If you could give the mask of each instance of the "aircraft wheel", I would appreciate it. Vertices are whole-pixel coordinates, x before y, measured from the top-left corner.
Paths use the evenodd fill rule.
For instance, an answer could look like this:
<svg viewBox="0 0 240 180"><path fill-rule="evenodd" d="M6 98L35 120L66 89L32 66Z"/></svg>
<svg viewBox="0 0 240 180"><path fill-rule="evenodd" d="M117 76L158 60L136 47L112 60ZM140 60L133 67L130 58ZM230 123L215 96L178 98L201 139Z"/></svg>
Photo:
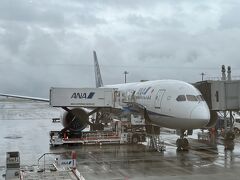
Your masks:
<svg viewBox="0 0 240 180"><path fill-rule="evenodd" d="M234 132L228 131L230 132L227 132L225 136L225 140L234 140L235 139L235 135Z"/></svg>
<svg viewBox="0 0 240 180"><path fill-rule="evenodd" d="M189 146L189 143L187 139L185 137L183 140L183 150L187 151Z"/></svg>
<svg viewBox="0 0 240 180"><path fill-rule="evenodd" d="M183 140L183 144L186 148L189 144L189 143L187 139L185 137Z"/></svg>
<svg viewBox="0 0 240 180"><path fill-rule="evenodd" d="M176 143L177 147L180 147L182 143L181 144L182 139L177 139Z"/></svg>
<svg viewBox="0 0 240 180"><path fill-rule="evenodd" d="M235 142L231 140L227 140L224 142L225 150L233 150L235 145L234 143Z"/></svg>
<svg viewBox="0 0 240 180"><path fill-rule="evenodd" d="M177 139L176 143L177 147L177 151L182 151L183 149L183 139Z"/></svg>
<svg viewBox="0 0 240 180"><path fill-rule="evenodd" d="M177 147L177 151L182 151L182 147Z"/></svg>
<svg viewBox="0 0 240 180"><path fill-rule="evenodd" d="M239 129L236 127L234 127L234 132L235 134L239 134L240 133L240 129Z"/></svg>
<svg viewBox="0 0 240 180"><path fill-rule="evenodd" d="M132 142L133 144L137 144L139 141L139 139L137 135L133 135L132 138Z"/></svg>
<svg viewBox="0 0 240 180"><path fill-rule="evenodd" d="M183 139L177 139L176 143L177 147L177 151L184 151L188 150L188 147L189 143L187 139L185 138Z"/></svg>

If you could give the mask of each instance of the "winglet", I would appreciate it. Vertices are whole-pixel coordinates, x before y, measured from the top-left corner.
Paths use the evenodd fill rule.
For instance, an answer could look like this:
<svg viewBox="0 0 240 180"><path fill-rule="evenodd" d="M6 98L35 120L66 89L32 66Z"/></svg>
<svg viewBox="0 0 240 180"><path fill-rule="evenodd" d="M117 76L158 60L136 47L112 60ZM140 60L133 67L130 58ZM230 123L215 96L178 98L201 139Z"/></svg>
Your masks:
<svg viewBox="0 0 240 180"><path fill-rule="evenodd" d="M96 56L96 51L93 51L94 61L94 65L95 75L96 87L99 88L97 87L102 87L103 85L101 74L100 69L98 62L97 55Z"/></svg>

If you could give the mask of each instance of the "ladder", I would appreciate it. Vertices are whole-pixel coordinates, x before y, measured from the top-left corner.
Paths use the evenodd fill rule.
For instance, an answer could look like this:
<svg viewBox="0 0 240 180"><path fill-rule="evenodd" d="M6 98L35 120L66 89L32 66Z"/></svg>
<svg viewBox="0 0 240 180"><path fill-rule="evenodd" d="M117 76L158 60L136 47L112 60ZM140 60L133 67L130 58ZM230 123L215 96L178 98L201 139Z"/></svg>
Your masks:
<svg viewBox="0 0 240 180"><path fill-rule="evenodd" d="M163 140L161 140L159 135L149 135L148 147L152 150L157 150L155 151L161 152L166 150L166 147Z"/></svg>

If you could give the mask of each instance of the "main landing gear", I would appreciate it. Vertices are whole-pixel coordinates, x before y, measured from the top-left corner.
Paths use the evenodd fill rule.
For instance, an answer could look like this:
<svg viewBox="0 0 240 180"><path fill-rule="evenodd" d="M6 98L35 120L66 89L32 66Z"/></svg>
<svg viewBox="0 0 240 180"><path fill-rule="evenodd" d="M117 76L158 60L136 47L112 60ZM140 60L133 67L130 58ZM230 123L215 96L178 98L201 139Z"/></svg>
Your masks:
<svg viewBox="0 0 240 180"><path fill-rule="evenodd" d="M180 137L181 138L177 139L176 143L177 147L177 151L188 151L189 147L189 143L187 139L184 137L188 135L186 135L184 130L180 130Z"/></svg>

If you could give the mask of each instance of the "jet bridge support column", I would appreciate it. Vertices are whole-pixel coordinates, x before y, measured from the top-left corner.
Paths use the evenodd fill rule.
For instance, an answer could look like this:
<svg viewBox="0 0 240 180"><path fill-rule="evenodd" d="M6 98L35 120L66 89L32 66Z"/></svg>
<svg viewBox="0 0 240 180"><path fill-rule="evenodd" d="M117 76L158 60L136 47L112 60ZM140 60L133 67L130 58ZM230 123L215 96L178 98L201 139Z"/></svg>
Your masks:
<svg viewBox="0 0 240 180"><path fill-rule="evenodd" d="M226 115L226 111L224 111L224 139L227 140L234 140L235 138L235 134L233 128L234 130L233 126L234 124L234 120L233 116L232 111L229 111L229 119L228 119ZM227 121L229 120L229 124Z"/></svg>
<svg viewBox="0 0 240 180"><path fill-rule="evenodd" d="M230 130L233 131L234 119L232 111L230 111Z"/></svg>
<svg viewBox="0 0 240 180"><path fill-rule="evenodd" d="M224 134L227 129L227 114L225 110L224 113Z"/></svg>

